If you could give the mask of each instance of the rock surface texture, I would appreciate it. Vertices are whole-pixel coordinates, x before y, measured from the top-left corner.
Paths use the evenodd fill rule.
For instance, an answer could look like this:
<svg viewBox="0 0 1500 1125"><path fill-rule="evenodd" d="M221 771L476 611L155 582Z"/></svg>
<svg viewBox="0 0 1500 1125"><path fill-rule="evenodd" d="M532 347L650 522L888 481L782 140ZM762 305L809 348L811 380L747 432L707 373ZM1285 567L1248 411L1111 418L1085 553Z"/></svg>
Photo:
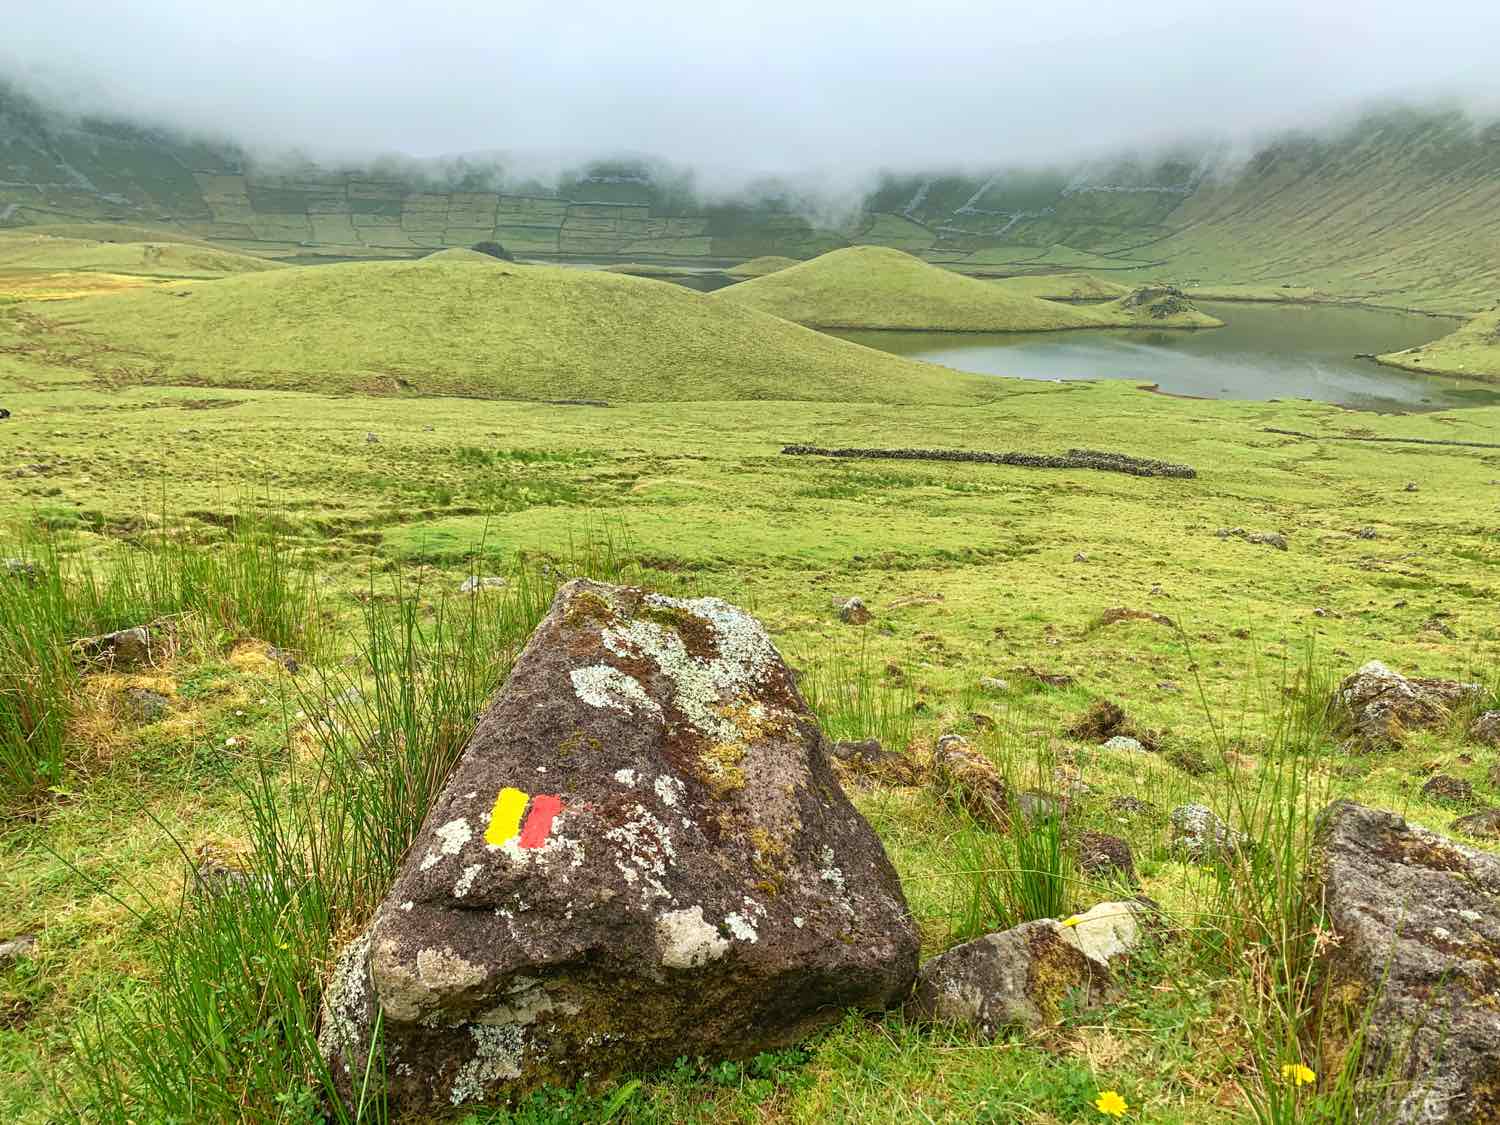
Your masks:
<svg viewBox="0 0 1500 1125"><path fill-rule="evenodd" d="M1378 661L1371 661L1343 681L1337 690L1335 703L1343 712L1354 735L1368 747L1397 744L1406 730L1437 726L1449 720L1455 708L1478 698L1482 691L1479 685L1439 679L1407 678Z"/></svg>
<svg viewBox="0 0 1500 1125"><path fill-rule="evenodd" d="M716 599L680 600L578 580L564 586L481 723L420 831L404 867L367 931L343 953L327 992L320 1039L339 1083L358 1084L376 1011L381 1012L393 1111L404 1112L506 1098L546 1083L601 1082L623 1069L647 1069L683 1056L745 1056L794 1041L851 1007L879 1009L902 1002L915 975L918 941L895 873L875 835L842 794L823 751L818 726L763 628L743 611Z"/></svg>
<svg viewBox="0 0 1500 1125"><path fill-rule="evenodd" d="M1325 955L1334 997L1353 1026L1373 1001L1364 1067L1379 1078L1393 1063L1410 1082L1397 1090L1392 1115L1380 1117L1405 1125L1453 1125L1500 1121L1500 875L1500 857L1475 850L1405 822L1395 814L1340 800L1325 810L1319 822L1315 869L1334 935Z"/></svg>
<svg viewBox="0 0 1500 1125"><path fill-rule="evenodd" d="M926 962L905 1012L917 1020L972 1026L984 1037L993 1037L1008 1028L1033 1029L1056 1020L1066 999L1085 1005L1102 999L1110 981L1110 961L1137 948L1145 934L1146 906L1136 902L1108 902L1064 922L1049 919L1030 922L968 942Z"/></svg>

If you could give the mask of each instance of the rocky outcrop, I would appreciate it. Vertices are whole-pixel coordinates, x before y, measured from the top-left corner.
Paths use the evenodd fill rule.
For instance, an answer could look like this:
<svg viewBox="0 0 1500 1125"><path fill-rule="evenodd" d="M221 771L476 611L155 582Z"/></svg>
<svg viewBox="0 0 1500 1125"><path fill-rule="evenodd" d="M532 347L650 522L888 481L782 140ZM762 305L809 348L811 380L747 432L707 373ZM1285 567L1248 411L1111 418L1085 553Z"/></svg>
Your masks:
<svg viewBox="0 0 1500 1125"><path fill-rule="evenodd" d="M364 1073L369 1032L380 1015L393 1114L506 1097L543 1084L601 1080L624 1069L646 1070L682 1056L745 1056L794 1041L851 1008L881 1009L904 999L916 971L917 939L897 878L874 833L848 802L833 776L815 719L761 625L740 610L716 599L681 600L578 580L564 586L476 731L421 829L395 884L367 930L342 955L327 991L319 1041L346 1092Z"/></svg>
<svg viewBox="0 0 1500 1125"><path fill-rule="evenodd" d="M1087 1005L1102 999L1110 982L1110 962L1138 947L1144 935L1147 908L1139 902L1108 902L1063 922L1048 919L1030 922L968 942L928 961L923 967L905 1014L914 1020L971 1026L983 1037L992 1037L1009 1028L1033 1029L1056 1021L1065 1001Z"/></svg>
<svg viewBox="0 0 1500 1125"><path fill-rule="evenodd" d="M1456 708L1477 700L1482 692L1481 685L1433 678L1407 678L1378 661L1371 661L1343 680L1335 694L1332 706L1357 741L1369 748L1399 744L1405 731L1434 727L1449 722Z"/></svg>
<svg viewBox="0 0 1500 1125"><path fill-rule="evenodd" d="M1333 934L1323 953L1329 983L1326 1016L1345 1031L1340 1048L1368 1014L1367 1038L1361 1065L1379 1080L1395 1067L1402 1082L1391 1096L1390 1112L1379 1118L1405 1125L1467 1125L1500 1120L1500 857L1471 849L1408 823L1395 814L1339 800L1321 816L1312 867ZM1343 1059L1325 1058L1323 1070L1336 1073Z"/></svg>
<svg viewBox="0 0 1500 1125"><path fill-rule="evenodd" d="M1470 737L1475 741L1494 746L1500 746L1500 710L1487 710L1476 717L1469 730Z"/></svg>

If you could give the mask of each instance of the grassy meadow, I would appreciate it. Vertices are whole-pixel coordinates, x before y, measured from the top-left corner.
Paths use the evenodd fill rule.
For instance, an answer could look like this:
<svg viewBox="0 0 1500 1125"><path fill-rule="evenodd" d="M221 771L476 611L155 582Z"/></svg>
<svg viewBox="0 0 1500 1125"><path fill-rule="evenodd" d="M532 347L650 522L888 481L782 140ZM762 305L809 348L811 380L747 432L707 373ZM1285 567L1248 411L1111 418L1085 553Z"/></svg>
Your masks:
<svg viewBox="0 0 1500 1125"><path fill-rule="evenodd" d="M1106 1008L1066 1012L1059 1026L986 1044L960 1032L852 1015L798 1048L735 1062L685 1059L669 1071L454 1116L462 1122L1093 1122L1100 1091L1118 1090L1138 1122L1346 1122L1364 1089L1326 1055L1305 969L1319 929L1298 896L1310 812L1349 793L1445 831L1458 811L1419 794L1430 773L1457 774L1493 801L1495 752L1468 743L1459 724L1386 754L1349 754L1322 718L1331 684L1366 661L1497 684L1500 450L1330 439L1377 436L1486 442L1500 429L1500 408L1390 418L1311 403L1241 403L1152 396L1125 382L1041 383L960 376L847 345L730 303L629 277L474 261L291 268L61 301L0 305L0 511L11 556L37 569L0 575L0 712L15 719L0 738L13 760L37 752L30 778L9 784L0 836L0 938L36 934L32 952L0 967L0 1121L317 1121L323 1080L309 1034L327 965L379 899L441 774L562 576L581 573L741 602L765 621L833 738L877 737L923 762L940 734L964 732L1022 789L1075 790L1076 823L1129 840L1147 893L1165 909L1170 937L1133 962ZM1044 877L1047 903L1081 910L1122 890L1087 881L1062 858L978 828L921 786L850 781L900 873L928 954L1027 916L1026 873ZM1194 465L1190 480L955 463L858 461L781 455L787 443L1059 452L1081 446ZM1264 862L1194 868L1168 849L1165 812L1189 800L1206 803L1265 843ZM149 665L130 669L60 654L73 639L144 624L166 640ZM1157 751L1111 751L1065 732L1100 697L1120 703ZM210 861L240 883L230 896L195 895L192 871ZM1287 1092L1280 1067L1306 1059L1320 1072L1316 1086ZM873 611L869 625L841 624L833 604L858 594ZM1283 534L1287 551L1216 533L1224 527ZM471 574L508 576L507 590L459 596ZM378 1098L333 1120L384 1121ZM15 703L45 691L47 724Z"/></svg>

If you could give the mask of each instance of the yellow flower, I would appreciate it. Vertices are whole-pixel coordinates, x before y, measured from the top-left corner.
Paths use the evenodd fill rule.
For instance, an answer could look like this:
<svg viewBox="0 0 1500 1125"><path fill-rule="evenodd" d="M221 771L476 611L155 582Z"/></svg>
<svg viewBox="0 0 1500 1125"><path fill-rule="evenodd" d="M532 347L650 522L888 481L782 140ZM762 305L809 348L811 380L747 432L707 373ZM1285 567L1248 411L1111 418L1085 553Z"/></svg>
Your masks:
<svg viewBox="0 0 1500 1125"><path fill-rule="evenodd" d="M1113 1090L1107 1090L1100 1093L1094 1101L1094 1105L1098 1111L1108 1117L1119 1118L1124 1116L1129 1107L1124 1098L1117 1092Z"/></svg>
<svg viewBox="0 0 1500 1125"><path fill-rule="evenodd" d="M1313 1083L1316 1079L1316 1072L1302 1063L1287 1063L1282 1066L1281 1070L1283 1081L1289 1082L1298 1087Z"/></svg>
<svg viewBox="0 0 1500 1125"><path fill-rule="evenodd" d="M1081 916L1075 914L1062 921L1060 925L1066 928L1077 926L1081 920Z"/></svg>

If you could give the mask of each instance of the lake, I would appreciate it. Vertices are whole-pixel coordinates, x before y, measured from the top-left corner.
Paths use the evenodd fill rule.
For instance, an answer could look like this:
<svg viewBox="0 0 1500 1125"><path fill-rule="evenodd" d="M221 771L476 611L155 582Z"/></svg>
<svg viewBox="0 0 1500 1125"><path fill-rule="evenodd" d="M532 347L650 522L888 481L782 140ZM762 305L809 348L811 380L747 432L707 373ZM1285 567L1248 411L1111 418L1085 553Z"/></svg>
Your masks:
<svg viewBox="0 0 1500 1125"><path fill-rule="evenodd" d="M884 351L976 373L1046 380L1113 378L1158 385L1162 392L1190 396L1246 400L1313 399L1356 409L1384 412L1411 412L1500 404L1500 385L1406 373L1354 357L1358 353L1386 353L1428 342L1453 331L1459 322L1406 313L1338 306L1197 301L1196 306L1226 322L1226 327L1208 330L1106 329L1035 333L986 334L934 332L840 331L831 334Z"/></svg>

